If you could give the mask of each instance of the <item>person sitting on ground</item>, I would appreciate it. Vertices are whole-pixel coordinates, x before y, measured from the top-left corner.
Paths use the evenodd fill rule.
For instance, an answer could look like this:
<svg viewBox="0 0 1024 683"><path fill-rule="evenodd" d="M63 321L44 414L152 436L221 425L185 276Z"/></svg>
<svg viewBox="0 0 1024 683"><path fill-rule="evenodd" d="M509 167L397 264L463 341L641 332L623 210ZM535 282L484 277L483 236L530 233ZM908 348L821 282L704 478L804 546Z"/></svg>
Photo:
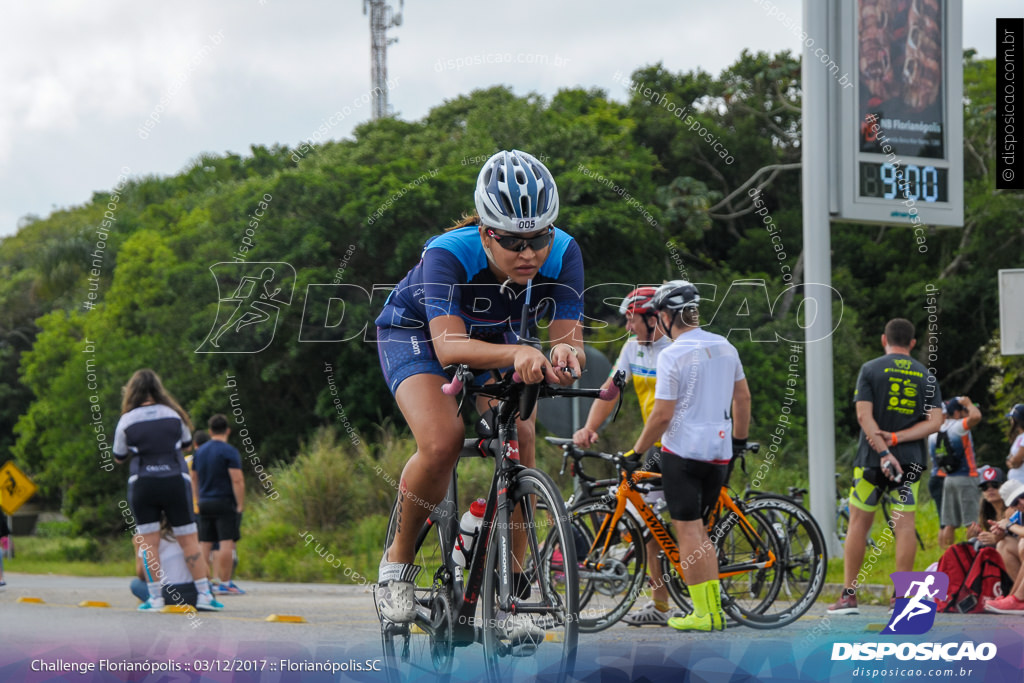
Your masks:
<svg viewBox="0 0 1024 683"><path fill-rule="evenodd" d="M981 491L981 496L977 521L970 523L967 528L967 540L977 539L980 544L986 546L996 546L1001 539L990 528L989 522L997 522L1006 516L1007 507L999 494L999 488L1005 481L1005 476L1000 468L984 465L978 469L979 487Z"/></svg>
<svg viewBox="0 0 1024 683"><path fill-rule="evenodd" d="M1007 564L1007 573L1015 579L1010 593L999 598L986 600L984 609L988 612L1004 614L1024 614L1024 565L1022 561L1024 555L1024 531L1024 484L1015 480L1009 480L1000 487L1000 494L1010 513L1009 517L990 523L990 528L998 536L1004 536L1009 549L1016 550L1016 567L1014 572ZM1004 565L1007 558L1004 554Z"/></svg>
<svg viewBox="0 0 1024 683"><path fill-rule="evenodd" d="M198 594L189 568L185 561L184 552L175 537L166 518L162 517L158 549L163 575L161 590L163 600L166 605L187 605L195 607L198 599ZM136 578L131 581L130 591L143 603L149 600L150 594L147 584L148 580L146 562L147 548L143 548L143 537L136 533L132 538L135 551Z"/></svg>

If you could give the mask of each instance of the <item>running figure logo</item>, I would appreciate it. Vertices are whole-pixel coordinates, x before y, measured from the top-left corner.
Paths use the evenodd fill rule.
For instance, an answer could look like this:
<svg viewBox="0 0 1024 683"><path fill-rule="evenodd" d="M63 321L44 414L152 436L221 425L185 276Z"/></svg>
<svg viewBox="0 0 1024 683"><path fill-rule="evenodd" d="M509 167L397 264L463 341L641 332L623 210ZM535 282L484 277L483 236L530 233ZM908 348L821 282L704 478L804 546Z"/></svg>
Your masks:
<svg viewBox="0 0 1024 683"><path fill-rule="evenodd" d="M881 633L886 634L918 635L926 632L933 626L936 612L936 603L940 600L945 599L948 587L948 576L940 572L895 572L891 574L896 592L895 606L887 626Z"/></svg>
<svg viewBox="0 0 1024 683"><path fill-rule="evenodd" d="M268 347L273 340L281 307L290 305L296 277L295 269L289 264L281 262L255 262L251 263L221 262L210 267L218 286L218 308L214 323L206 338L197 349L195 353L257 353Z"/></svg>

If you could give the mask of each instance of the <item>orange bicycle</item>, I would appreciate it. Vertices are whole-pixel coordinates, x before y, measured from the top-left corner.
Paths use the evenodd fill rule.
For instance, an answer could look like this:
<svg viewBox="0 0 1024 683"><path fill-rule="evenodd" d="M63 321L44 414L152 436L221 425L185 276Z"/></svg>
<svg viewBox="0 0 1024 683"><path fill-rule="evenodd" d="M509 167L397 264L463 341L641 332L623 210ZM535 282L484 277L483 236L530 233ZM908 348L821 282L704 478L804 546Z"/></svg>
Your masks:
<svg viewBox="0 0 1024 683"><path fill-rule="evenodd" d="M724 486L708 522L709 543L683 558L670 529L644 498L661 475L640 469L639 463L627 460L621 456L578 449L569 439L547 439L563 448L566 457L573 457L573 474L581 488L582 498L572 501L570 512L579 565L580 631L593 632L607 628L624 616L643 590L647 564L646 542L653 537L661 550L658 555L663 581L674 601L688 614L692 609L685 581L685 569L695 560L713 551L718 560L724 610L736 622L757 628L776 628L792 622L808 610L822 589L825 567L823 541L810 515L791 502L768 496L746 501L732 496ZM584 474L582 459L595 458L614 463L618 476L613 480L598 480ZM606 495L595 495L595 489L615 484ZM758 445L752 443L747 448L756 452ZM814 527L806 534L807 521Z"/></svg>

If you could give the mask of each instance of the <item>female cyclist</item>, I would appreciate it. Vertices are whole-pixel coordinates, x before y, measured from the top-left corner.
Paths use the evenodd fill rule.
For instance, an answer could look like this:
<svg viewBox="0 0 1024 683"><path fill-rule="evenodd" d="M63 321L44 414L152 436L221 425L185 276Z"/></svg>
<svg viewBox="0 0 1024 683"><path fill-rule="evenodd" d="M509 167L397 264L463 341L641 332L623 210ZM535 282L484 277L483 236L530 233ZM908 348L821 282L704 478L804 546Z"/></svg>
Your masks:
<svg viewBox="0 0 1024 683"><path fill-rule="evenodd" d="M499 152L486 161L478 176L474 198L477 213L426 243L420 260L389 296L377 320L378 348L384 376L416 441L417 449L406 465L400 478L396 536L382 558L375 598L383 617L400 624L414 619L414 579L421 568L413 564L416 535L432 509L444 497L466 433L454 397L444 395L440 387L449 380L442 368L461 363L480 370L514 367L525 382L571 384L584 362L581 325L583 270L580 248L569 235L553 226L559 207L557 188L549 170L531 154L516 150ZM531 346L516 344L523 304L529 299L528 324L549 317L550 356ZM534 465L534 423L532 419L518 422L521 463L529 468Z"/></svg>
<svg viewBox="0 0 1024 683"><path fill-rule="evenodd" d="M159 548L161 529L161 514L165 515L173 533L182 549L198 595L196 607L201 610L216 611L223 609L223 605L214 598L210 589L207 565L201 554L192 509L190 473L181 450L182 445L191 443L191 424L187 414L165 389L156 373L147 368L135 372L124 389L122 413L116 428L113 449L115 460L119 465L131 458L128 485L128 500L135 522L137 535L141 535L140 551L144 556L149 599L138 607L142 611L160 611L165 605L161 587L166 577L160 565Z"/></svg>

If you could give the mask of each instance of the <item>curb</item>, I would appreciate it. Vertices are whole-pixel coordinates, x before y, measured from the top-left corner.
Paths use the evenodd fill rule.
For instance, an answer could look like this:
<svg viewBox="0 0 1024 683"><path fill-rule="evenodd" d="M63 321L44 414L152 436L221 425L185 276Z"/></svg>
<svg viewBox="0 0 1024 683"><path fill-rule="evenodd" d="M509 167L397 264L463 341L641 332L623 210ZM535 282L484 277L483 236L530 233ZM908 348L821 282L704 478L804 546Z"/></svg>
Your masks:
<svg viewBox="0 0 1024 683"><path fill-rule="evenodd" d="M883 600L887 601L893 592L893 587L882 584L862 584L857 587L857 591L858 595L866 595L879 600ZM831 583L827 583L823 585L822 594L826 593L839 595L844 587L844 584Z"/></svg>

